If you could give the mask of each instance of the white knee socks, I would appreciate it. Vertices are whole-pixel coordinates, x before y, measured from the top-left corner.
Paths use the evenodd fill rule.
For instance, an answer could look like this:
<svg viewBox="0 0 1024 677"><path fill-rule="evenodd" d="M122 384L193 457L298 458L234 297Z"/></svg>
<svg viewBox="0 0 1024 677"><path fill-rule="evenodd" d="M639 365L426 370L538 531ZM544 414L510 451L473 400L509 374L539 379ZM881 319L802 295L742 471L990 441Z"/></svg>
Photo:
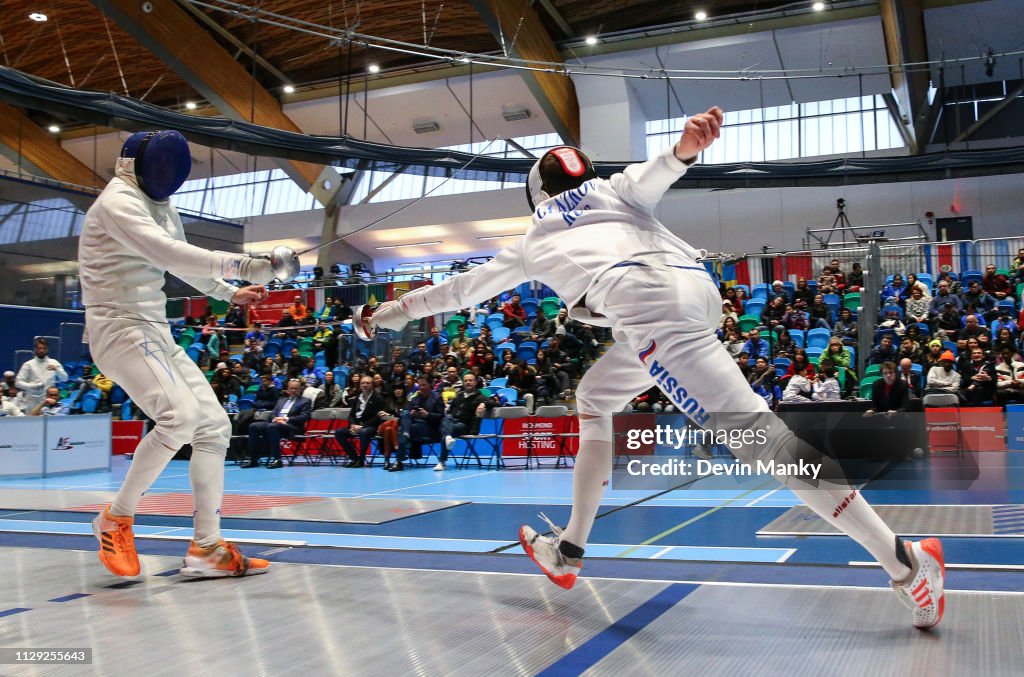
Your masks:
<svg viewBox="0 0 1024 677"><path fill-rule="evenodd" d="M140 442L135 451L132 462L120 489L110 508L111 514L118 516L133 516L144 493L149 489L166 467L177 451L169 449L150 431Z"/></svg>
<svg viewBox="0 0 1024 677"><path fill-rule="evenodd" d="M220 541L220 528L221 508L224 490L224 468L225 450L221 447L211 449L194 442L192 457L190 463L190 479L192 488L194 505L194 540L200 547L207 548L212 547Z"/></svg>
<svg viewBox="0 0 1024 677"><path fill-rule="evenodd" d="M595 418L580 418L580 427L579 450L576 457L573 475L573 506L569 522L562 535L562 540L582 548L585 547L610 476L613 464L612 428L611 417L604 416Z"/></svg>

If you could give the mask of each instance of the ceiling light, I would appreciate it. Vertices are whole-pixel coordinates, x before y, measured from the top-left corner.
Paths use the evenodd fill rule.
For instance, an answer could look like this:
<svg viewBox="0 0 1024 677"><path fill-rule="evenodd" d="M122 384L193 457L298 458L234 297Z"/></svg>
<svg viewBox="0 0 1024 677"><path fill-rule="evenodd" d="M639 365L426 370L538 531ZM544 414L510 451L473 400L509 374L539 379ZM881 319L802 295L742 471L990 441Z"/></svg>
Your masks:
<svg viewBox="0 0 1024 677"><path fill-rule="evenodd" d="M29 17L32 21L39 22L45 22L49 19L46 14L38 13L29 13Z"/></svg>
<svg viewBox="0 0 1024 677"><path fill-rule="evenodd" d="M55 134L60 133L61 129L58 125L52 124L48 126L48 131Z"/></svg>
<svg viewBox="0 0 1024 677"><path fill-rule="evenodd" d="M695 13L695 19L698 21L703 21L707 19L707 14L704 10L700 10Z"/></svg>
<svg viewBox="0 0 1024 677"><path fill-rule="evenodd" d="M376 247L377 250L391 249L405 247L424 246L428 246L442 244L442 241L431 241L427 242L409 243L402 244L379 246Z"/></svg>
<svg viewBox="0 0 1024 677"><path fill-rule="evenodd" d="M599 42L598 41L597 37L593 36L587 36L585 39L585 43L588 45L595 45Z"/></svg>
<svg viewBox="0 0 1024 677"><path fill-rule="evenodd" d="M515 237L519 237L525 235L525 233L513 233L511 234L502 235L480 236L477 237L478 240L491 240L508 238Z"/></svg>
<svg viewBox="0 0 1024 677"><path fill-rule="evenodd" d="M820 2L814 2L812 6L812 9L816 11L823 11L825 8L825 4L826 3L818 1Z"/></svg>
<svg viewBox="0 0 1024 677"><path fill-rule="evenodd" d="M186 109L190 110L194 110L197 108L197 104L195 102L189 101L185 103L185 105Z"/></svg>
<svg viewBox="0 0 1024 677"><path fill-rule="evenodd" d="M464 56L459 59L459 61L463 63L467 63L467 64L471 62L471 60L468 56Z"/></svg>
<svg viewBox="0 0 1024 677"><path fill-rule="evenodd" d="M374 74L378 73L380 70L380 66L377 64L370 64L367 69L369 73Z"/></svg>
<svg viewBox="0 0 1024 677"><path fill-rule="evenodd" d="M287 94L291 94L295 92L295 88L292 84L288 84L283 86L283 92Z"/></svg>

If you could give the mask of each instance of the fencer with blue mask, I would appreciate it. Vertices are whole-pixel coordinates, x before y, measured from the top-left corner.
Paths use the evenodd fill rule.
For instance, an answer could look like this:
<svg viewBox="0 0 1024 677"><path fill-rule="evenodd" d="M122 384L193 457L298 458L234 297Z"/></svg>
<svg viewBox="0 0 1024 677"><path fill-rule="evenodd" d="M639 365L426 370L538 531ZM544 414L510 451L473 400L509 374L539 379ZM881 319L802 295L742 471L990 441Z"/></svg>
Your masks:
<svg viewBox="0 0 1024 677"><path fill-rule="evenodd" d="M554 583L571 589L582 567L584 550L613 467L613 431L611 415L653 385L658 385L675 406L699 425L712 430L766 431L766 443L732 449L739 460L755 465L763 460L775 468L817 463L824 470L830 460L798 439L752 390L716 335L721 305L720 292L700 260L707 254L689 245L659 222L654 213L664 194L719 135L724 114L717 107L688 119L678 143L646 162L632 164L608 179L598 178L589 159L577 148L557 147L539 158L527 177L527 197L534 216L525 236L486 263L430 287L420 288L379 306L368 320L370 326L398 330L410 320L469 307L530 280L542 281L564 300L570 317L593 325L610 327L616 342L584 375L575 394L579 421L579 449L574 467L572 512L565 530L551 524L551 537L523 525L519 538L525 551ZM899 599L913 611L912 624L923 629L935 625L942 616L944 575L941 545L937 538L910 543L896 537L861 495L847 483L840 468L809 477L773 471L811 510L869 550L891 577Z"/></svg>
<svg viewBox="0 0 1024 677"><path fill-rule="evenodd" d="M191 445L190 477L193 491L195 533L180 573L199 578L233 576L266 572L267 561L247 558L220 537L220 513L224 484L224 462L232 425L200 368L173 339L166 316L166 298L163 292L165 271L175 275L205 295L242 305L261 302L268 294L264 285L275 277L272 261L234 253L210 251L188 244L180 217L169 199L186 181L192 165L187 140L176 130L134 133L125 141L112 178L85 215L78 252L83 300L86 307L86 329L91 355L101 371L124 389L130 398L156 425L139 443L127 475L114 501L94 521L93 531L100 543L100 561L118 576L135 576L141 570L132 535L133 518L141 498L175 455L186 443ZM239 289L224 278L252 283Z"/></svg>

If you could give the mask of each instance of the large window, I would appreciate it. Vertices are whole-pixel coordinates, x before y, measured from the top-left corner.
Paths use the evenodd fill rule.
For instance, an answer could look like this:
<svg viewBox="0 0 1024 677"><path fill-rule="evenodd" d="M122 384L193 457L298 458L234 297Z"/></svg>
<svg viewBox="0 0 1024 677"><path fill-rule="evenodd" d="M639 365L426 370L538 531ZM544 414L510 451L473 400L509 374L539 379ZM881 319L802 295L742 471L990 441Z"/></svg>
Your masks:
<svg viewBox="0 0 1024 677"><path fill-rule="evenodd" d="M378 189L367 201L371 203L418 198L428 193L432 196L459 194L524 186L523 182L518 175L513 179L489 180L479 180L425 176L410 174L400 174L395 176L390 172L365 172L361 177L350 200L350 204L357 204L365 200L370 193ZM485 141L448 147L446 149L474 154L483 152L484 156L506 158L523 158L523 154L512 145L499 140L489 143ZM547 150L562 143L561 138L554 133L514 138L513 142L537 157Z"/></svg>
<svg viewBox="0 0 1024 677"><path fill-rule="evenodd" d="M178 208L222 219L233 220L243 219L250 216L309 210L316 208L316 199L304 191L280 169L274 169L187 181L174 196L174 203Z"/></svg>
<svg viewBox="0 0 1024 677"><path fill-rule="evenodd" d="M830 155L842 155L903 147L902 138L880 95L868 96L746 110L726 112L720 139L702 154L701 162L707 164L747 162L761 162ZM677 141L687 118L673 118L647 122L647 144L649 156L656 154Z"/></svg>

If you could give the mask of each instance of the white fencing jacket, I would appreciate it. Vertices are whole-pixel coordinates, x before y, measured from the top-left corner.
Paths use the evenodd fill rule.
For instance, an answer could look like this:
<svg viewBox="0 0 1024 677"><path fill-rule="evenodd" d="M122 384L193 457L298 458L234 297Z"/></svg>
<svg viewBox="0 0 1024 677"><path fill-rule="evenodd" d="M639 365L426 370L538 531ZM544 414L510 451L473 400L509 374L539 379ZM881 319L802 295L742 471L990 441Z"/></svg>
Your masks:
<svg viewBox="0 0 1024 677"><path fill-rule="evenodd" d="M34 357L22 365L16 377L15 383L16 387L24 392L23 406L29 411L44 399L46 389L68 379L68 375L59 361L50 357L42 358ZM51 371L48 367L53 365L56 369Z"/></svg>
<svg viewBox="0 0 1024 677"><path fill-rule="evenodd" d="M101 306L114 310L114 315L161 322L166 320L164 285L164 272L170 272L204 294L222 300L230 300L238 289L219 278L238 278L239 267L247 256L209 250L187 244L180 217L170 201L153 201L138 187L134 175L134 158L118 158L114 177L93 203L84 218L78 253L83 301L87 308Z"/></svg>
<svg viewBox="0 0 1024 677"><path fill-rule="evenodd" d="M591 324L608 326L607 319L592 316L586 307L576 307L603 272L625 262L640 262L653 266L697 267L703 254L674 235L654 217L653 211L670 186L686 172L687 165L674 156L673 147L653 159L632 165L609 179L593 179L576 188L537 204L530 229L516 244L498 253L494 259L433 286L419 289L400 297L403 308L415 318L467 307L530 280L537 280L552 288L566 303L571 317Z"/></svg>

